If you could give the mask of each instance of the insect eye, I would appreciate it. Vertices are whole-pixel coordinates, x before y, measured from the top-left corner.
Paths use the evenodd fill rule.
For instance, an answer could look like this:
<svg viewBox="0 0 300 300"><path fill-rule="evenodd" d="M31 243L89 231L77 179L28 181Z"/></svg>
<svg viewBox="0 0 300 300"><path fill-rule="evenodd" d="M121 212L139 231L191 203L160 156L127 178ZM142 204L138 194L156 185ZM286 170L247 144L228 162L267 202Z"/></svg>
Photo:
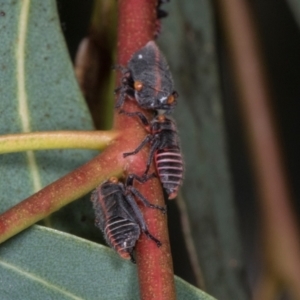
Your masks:
<svg viewBox="0 0 300 300"><path fill-rule="evenodd" d="M175 99L174 95L173 94L169 96L167 100L167 104L170 104L174 103Z"/></svg>
<svg viewBox="0 0 300 300"><path fill-rule="evenodd" d="M135 81L134 84L134 88L137 92L138 91L142 90L143 86L143 83L139 81Z"/></svg>
<svg viewBox="0 0 300 300"><path fill-rule="evenodd" d="M118 178L116 177L111 177L109 180L109 182L114 183L114 184L118 183Z"/></svg>

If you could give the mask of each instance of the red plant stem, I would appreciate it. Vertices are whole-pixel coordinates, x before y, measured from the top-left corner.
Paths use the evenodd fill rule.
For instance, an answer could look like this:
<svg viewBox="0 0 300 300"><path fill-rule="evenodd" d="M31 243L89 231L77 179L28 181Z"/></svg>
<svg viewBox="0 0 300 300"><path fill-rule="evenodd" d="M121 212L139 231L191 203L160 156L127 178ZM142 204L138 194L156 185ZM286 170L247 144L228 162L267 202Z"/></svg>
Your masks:
<svg viewBox="0 0 300 300"><path fill-rule="evenodd" d="M275 284L282 283L290 289L295 299L300 299L300 287L299 283L300 273L300 251L299 234L296 221L291 206L290 192L280 146L278 141L277 132L270 104L271 100L263 62L253 20L247 0L218 0L219 10L221 15L234 70L239 96L240 103L247 130L260 199L261 220L263 231L263 240L265 244L265 261L267 270L263 271L269 276L273 276ZM272 283L267 285L273 289ZM282 288L278 285L274 288ZM266 299L262 296L258 299Z"/></svg>
<svg viewBox="0 0 300 300"><path fill-rule="evenodd" d="M171 256L167 226L167 217L163 215L160 211L147 208L141 205L140 207L143 213L150 232L162 242L162 247L158 248L154 242L142 235L136 247L137 261L141 299L169 300L176 299L174 281L172 260ZM118 49L117 64L126 66L132 54L141 48L150 40L154 40L156 16L157 0L118 0L119 19L118 30ZM115 113L115 129L123 132L120 139L124 139L124 144L127 144L123 151L132 151L142 140L145 136L146 132L137 119ZM152 203L159 205L164 205L164 200L161 187L157 179L156 179L139 186L141 193ZM141 152L136 155L127 157L128 164L127 172L141 175L145 169L149 149L146 147ZM135 101L127 100L123 108L128 111L136 111L140 110Z"/></svg>
<svg viewBox="0 0 300 300"><path fill-rule="evenodd" d="M4 241L32 225L38 221L43 219L67 204L81 197L89 192L106 179L112 176L120 176L123 170L120 164L124 161L120 156L120 146L116 143L107 149L89 162L56 181L41 190L18 204L14 206L0 216L0 243Z"/></svg>

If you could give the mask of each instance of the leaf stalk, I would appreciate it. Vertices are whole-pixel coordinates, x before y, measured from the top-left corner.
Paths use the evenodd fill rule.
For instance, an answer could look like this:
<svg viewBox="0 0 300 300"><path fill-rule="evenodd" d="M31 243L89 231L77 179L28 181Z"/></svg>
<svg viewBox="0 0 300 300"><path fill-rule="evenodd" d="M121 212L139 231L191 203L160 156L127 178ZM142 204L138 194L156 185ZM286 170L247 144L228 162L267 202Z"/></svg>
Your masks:
<svg viewBox="0 0 300 300"><path fill-rule="evenodd" d="M46 132L37 132L17 134L0 135L0 154L33 150L67 149L79 149L102 150L108 146L119 134L115 131L50 131Z"/></svg>

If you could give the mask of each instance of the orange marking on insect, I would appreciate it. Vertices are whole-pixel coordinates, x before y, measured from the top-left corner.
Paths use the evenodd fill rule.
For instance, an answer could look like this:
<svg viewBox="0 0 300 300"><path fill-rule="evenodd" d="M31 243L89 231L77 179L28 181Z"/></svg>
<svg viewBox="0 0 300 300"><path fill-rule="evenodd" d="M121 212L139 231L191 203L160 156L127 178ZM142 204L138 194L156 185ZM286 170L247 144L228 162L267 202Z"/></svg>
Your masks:
<svg viewBox="0 0 300 300"><path fill-rule="evenodd" d="M141 91L143 87L143 83L140 81L135 81L134 84L134 89L137 91Z"/></svg>
<svg viewBox="0 0 300 300"><path fill-rule="evenodd" d="M170 95L167 100L167 103L170 104L174 103L175 99L176 98L172 95Z"/></svg>

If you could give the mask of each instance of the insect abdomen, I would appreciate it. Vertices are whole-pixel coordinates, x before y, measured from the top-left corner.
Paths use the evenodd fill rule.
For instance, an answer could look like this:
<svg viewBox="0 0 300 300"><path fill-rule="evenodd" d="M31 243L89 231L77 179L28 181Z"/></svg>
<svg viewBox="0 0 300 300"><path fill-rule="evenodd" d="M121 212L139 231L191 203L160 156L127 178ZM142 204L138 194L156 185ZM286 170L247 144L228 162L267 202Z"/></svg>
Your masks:
<svg viewBox="0 0 300 300"><path fill-rule="evenodd" d="M169 196L169 199L174 199L177 195L179 186L182 184L183 176L183 162L181 153L179 148L173 148L171 149L160 149L156 151L155 157L155 161L158 175L163 186Z"/></svg>
<svg viewBox="0 0 300 300"><path fill-rule="evenodd" d="M107 241L109 245L115 249L119 254L122 258L129 259L129 254L133 249L136 243L136 242L140 235L140 229L137 223L132 222L131 220L118 217L112 217L111 219L107 220L106 225L104 229L104 234Z"/></svg>
<svg viewBox="0 0 300 300"><path fill-rule="evenodd" d="M122 258L129 259L133 259L131 255L136 242L140 235L140 227L130 215L131 209L125 200L119 185L109 182L105 182L92 193L92 198L91 198L96 215L96 220L95 225L101 229L108 244L117 251Z"/></svg>

